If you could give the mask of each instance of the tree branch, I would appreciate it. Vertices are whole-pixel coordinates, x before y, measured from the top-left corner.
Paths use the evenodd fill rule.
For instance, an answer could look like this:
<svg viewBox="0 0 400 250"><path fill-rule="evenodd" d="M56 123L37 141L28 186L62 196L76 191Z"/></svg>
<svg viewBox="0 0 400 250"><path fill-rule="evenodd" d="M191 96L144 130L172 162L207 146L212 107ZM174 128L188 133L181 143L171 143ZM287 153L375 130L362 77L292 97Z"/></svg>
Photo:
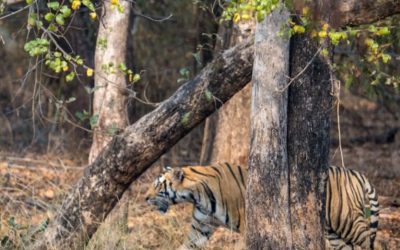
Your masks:
<svg viewBox="0 0 400 250"><path fill-rule="evenodd" d="M400 13L400 0L333 0L333 13L337 12L339 14L336 18L339 26L347 26L345 25L354 26L365 24L372 23L390 16Z"/></svg>
<svg viewBox="0 0 400 250"><path fill-rule="evenodd" d="M318 20L328 20L332 27L356 26L375 22L390 16L400 13L400 0L319 0L313 2L311 8L313 11L314 18ZM294 7L299 14L305 6L310 4L310 2L305 0L299 0L294 2Z"/></svg>

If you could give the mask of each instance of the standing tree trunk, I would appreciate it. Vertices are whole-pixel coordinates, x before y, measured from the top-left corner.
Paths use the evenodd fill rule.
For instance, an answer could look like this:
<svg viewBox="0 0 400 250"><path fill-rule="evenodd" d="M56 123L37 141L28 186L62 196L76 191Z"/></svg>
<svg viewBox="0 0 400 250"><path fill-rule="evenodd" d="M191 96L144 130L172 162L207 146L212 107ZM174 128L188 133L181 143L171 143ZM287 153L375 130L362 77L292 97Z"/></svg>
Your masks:
<svg viewBox="0 0 400 250"><path fill-rule="evenodd" d="M128 119L125 106L125 96L122 94L126 86L126 76L117 68L120 64L125 62L128 32L128 28L130 11L130 1L119 1L125 11L121 12L110 2L105 0L103 8L103 12L99 27L95 56L95 88L93 100L93 117L94 128L93 141L89 156L89 163L93 162L101 151L109 142L112 138L113 133L126 127Z"/></svg>
<svg viewBox="0 0 400 250"><path fill-rule="evenodd" d="M128 1L120 1L119 3L125 11L121 12L109 1L105 1L103 7L103 12L101 18L97 38L97 43L95 53L95 88L93 100L93 116L97 118L97 122L94 128L93 140L89 156L89 164L93 162L106 145L111 141L114 133L123 129L128 125L128 118L126 110L126 101L123 92L127 85L127 76L118 68L121 63L125 63L127 52L128 29L132 4ZM126 233L129 208L129 202L130 194L129 188L117 206L109 216L110 226L111 230L122 230L121 234Z"/></svg>
<svg viewBox="0 0 400 250"><path fill-rule="evenodd" d="M249 138L250 118L249 114L250 108L251 90L251 86L248 85L238 93L230 100L217 112L207 119L205 124L203 142L201 154L200 164L207 164L219 162L230 162L242 165L247 165L249 148ZM254 34L255 24L254 19L247 21L241 21L238 23L225 22L220 25L218 33L218 37L214 51L214 53L220 53L224 50L236 45L247 39Z"/></svg>
<svg viewBox="0 0 400 250"><path fill-rule="evenodd" d="M275 10L263 21L257 24L255 42L255 58L253 70L253 97L251 109L251 134L248 183L246 197L246 243L248 249L292 249L289 201L289 174L286 143L287 135L287 92L285 88L289 71L289 39L279 35L281 29L287 25L289 14L283 4Z"/></svg>
<svg viewBox="0 0 400 250"><path fill-rule="evenodd" d="M291 52L290 56L291 78L296 77L289 88L288 123L288 154L290 178L290 208L293 243L293 249L324 249L324 227L325 209L324 181L329 166L330 128L332 104L330 73L328 65L319 58L316 42L305 36L294 36L291 40Z"/></svg>

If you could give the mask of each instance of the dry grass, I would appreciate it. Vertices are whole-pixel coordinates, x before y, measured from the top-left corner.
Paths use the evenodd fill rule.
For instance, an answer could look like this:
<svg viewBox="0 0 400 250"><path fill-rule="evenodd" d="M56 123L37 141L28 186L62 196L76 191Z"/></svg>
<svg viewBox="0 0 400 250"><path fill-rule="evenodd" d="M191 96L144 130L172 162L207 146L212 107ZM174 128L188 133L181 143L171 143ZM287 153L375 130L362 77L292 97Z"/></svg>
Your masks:
<svg viewBox="0 0 400 250"><path fill-rule="evenodd" d="M40 156L40 160L31 157L24 161L3 156L0 162L0 187L1 191L0 202L0 241L6 234L12 243L8 249L29 249L28 245L31 235L37 231L38 227L47 217L51 218L61 202L67 191L81 174L81 169L65 167L74 165L73 161L55 159L47 156ZM159 168L153 168L132 185L129 196L123 198L121 203L100 228L86 248L92 250L124 249L129 250L154 249L172 250L177 248L183 241L190 227L191 213L191 205L179 205L172 207L164 216L144 202L144 194L156 175ZM389 189L394 195L399 183L399 171L390 158L397 157L394 152L387 158L385 152L389 151L398 152L393 148L383 148L378 151L376 147L370 148L366 147L364 150L346 149L345 154L348 163L357 159L365 159L361 168L377 187L379 193L384 193ZM384 249L400 249L400 207L387 207L382 210L378 235L379 240L385 244ZM243 239L239 234L220 228L212 237L208 245L208 250L231 249L237 250L245 249ZM10 220L13 216L15 223L13 227ZM127 217L124 216L128 204ZM379 163L379 168L372 167Z"/></svg>

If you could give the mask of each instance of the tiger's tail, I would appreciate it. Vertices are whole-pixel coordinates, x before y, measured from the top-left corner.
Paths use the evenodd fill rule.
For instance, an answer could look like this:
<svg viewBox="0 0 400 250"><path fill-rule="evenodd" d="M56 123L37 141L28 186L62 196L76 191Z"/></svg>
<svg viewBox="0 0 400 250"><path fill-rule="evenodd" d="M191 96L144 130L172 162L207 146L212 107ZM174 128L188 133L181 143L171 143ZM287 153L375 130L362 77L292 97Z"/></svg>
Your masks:
<svg viewBox="0 0 400 250"><path fill-rule="evenodd" d="M379 208L378 197L375 189L365 177L365 181L364 190L367 195L369 201L370 209L370 233L371 245L371 249L374 249L373 246L375 240L378 227L379 213Z"/></svg>

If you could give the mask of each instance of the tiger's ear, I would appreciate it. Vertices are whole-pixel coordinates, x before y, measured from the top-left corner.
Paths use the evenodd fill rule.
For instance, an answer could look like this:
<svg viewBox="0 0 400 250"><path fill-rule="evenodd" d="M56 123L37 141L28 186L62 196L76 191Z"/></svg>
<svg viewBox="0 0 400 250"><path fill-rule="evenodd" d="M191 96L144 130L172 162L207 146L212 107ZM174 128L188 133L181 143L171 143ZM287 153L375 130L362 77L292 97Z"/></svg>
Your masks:
<svg viewBox="0 0 400 250"><path fill-rule="evenodd" d="M175 181L182 182L184 178L184 173L182 169L180 168L174 168L173 171L173 178Z"/></svg>
<svg viewBox="0 0 400 250"><path fill-rule="evenodd" d="M166 172L168 172L172 170L172 167L170 166L164 166L163 169L164 174Z"/></svg>

